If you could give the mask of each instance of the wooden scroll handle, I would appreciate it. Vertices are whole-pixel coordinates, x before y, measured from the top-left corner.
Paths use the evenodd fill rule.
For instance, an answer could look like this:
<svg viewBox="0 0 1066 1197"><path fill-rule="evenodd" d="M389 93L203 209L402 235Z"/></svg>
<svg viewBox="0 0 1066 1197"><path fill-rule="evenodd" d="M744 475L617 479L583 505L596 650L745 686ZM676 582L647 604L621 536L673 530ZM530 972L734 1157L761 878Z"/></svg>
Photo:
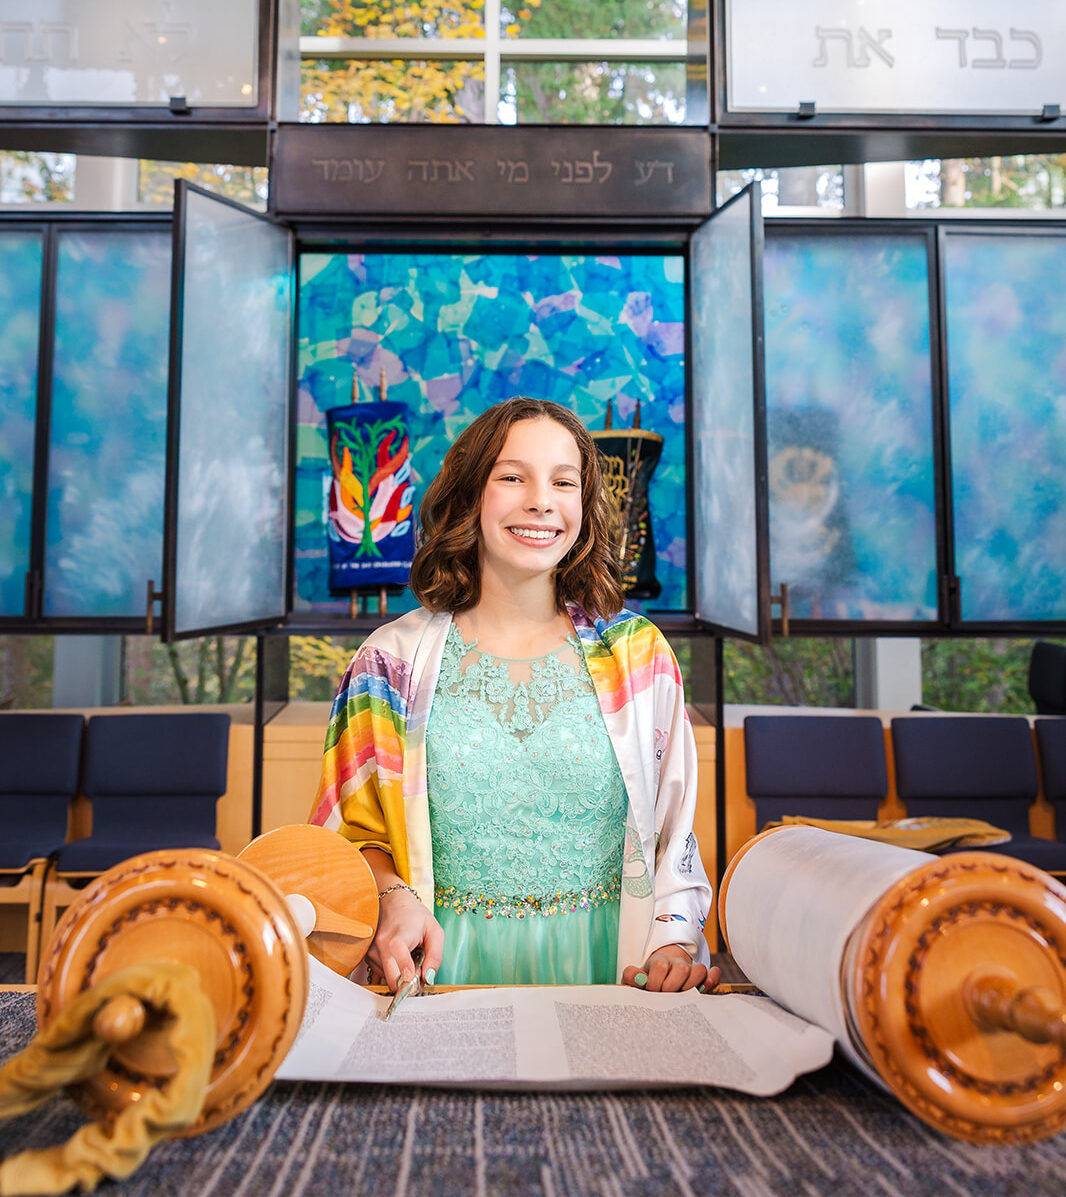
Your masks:
<svg viewBox="0 0 1066 1197"><path fill-rule="evenodd" d="M308 952L341 976L348 976L362 960L375 935L379 911L375 878L360 850L334 831L310 823L279 827L258 837L243 849L239 859L261 871L285 894L290 909L306 938Z"/></svg>
<svg viewBox="0 0 1066 1197"><path fill-rule="evenodd" d="M979 970L969 975L963 986L963 998L967 1012L981 1031L1007 1030L1015 1032L1031 1043L1055 1043L1066 1056L1066 1009L1058 1004L1054 995L1049 990L1037 987L1021 987L1011 973Z"/></svg>
<svg viewBox="0 0 1066 1197"><path fill-rule="evenodd" d="M319 900L311 899L316 916L314 929L322 933L347 936L356 940L374 936L374 926L363 921L350 918L336 911Z"/></svg>
<svg viewBox="0 0 1066 1197"><path fill-rule="evenodd" d="M1066 887L1028 864L991 852L961 852L926 862L898 879L876 902L852 941L849 1004L858 1042L887 1086L917 1115L940 1130L975 1143L1031 1143L1066 1129Z"/></svg>
<svg viewBox="0 0 1066 1197"><path fill-rule="evenodd" d="M342 936L352 939L372 938L375 930L373 925L347 916L335 910L318 897L309 897L303 894L286 894L286 900L301 930L306 936L315 931L325 934Z"/></svg>
<svg viewBox="0 0 1066 1197"><path fill-rule="evenodd" d="M43 957L37 992L38 1026L46 1037L88 993L97 994L81 1040L94 1042L100 1064L77 1079L64 1081L73 1100L95 1120L108 1125L131 1109L141 1109L176 1084L180 1065L174 1035L184 1016L174 1003L182 1000L177 987L165 994L128 982L129 970L146 967L153 985L176 971L193 975L197 1007L206 1007L206 1015L192 1019L207 1038L207 1091L200 1093L192 1122L168 1122L176 1134L193 1135L222 1124L260 1096L298 1034L307 994L307 951L282 893L256 869L214 850L174 849L145 854L114 867L84 888L62 917Z"/></svg>
<svg viewBox="0 0 1066 1197"><path fill-rule="evenodd" d="M60 1194L77 1185L84 1193L105 1177L126 1178L136 1169L156 1142L187 1131L201 1115L215 1051L216 1025L211 1002L201 989L196 969L174 961L158 960L132 965L110 975L74 999L32 1042L0 1069L0 1118L14 1116L36 1107L62 1087L93 1078L105 1069L114 1046L134 1042L147 1026L166 1036L175 1067L166 1082L146 1090L140 1101L128 1105L106 1124L94 1122L80 1128L65 1145L22 1152L0 1163L0 1195Z"/></svg>

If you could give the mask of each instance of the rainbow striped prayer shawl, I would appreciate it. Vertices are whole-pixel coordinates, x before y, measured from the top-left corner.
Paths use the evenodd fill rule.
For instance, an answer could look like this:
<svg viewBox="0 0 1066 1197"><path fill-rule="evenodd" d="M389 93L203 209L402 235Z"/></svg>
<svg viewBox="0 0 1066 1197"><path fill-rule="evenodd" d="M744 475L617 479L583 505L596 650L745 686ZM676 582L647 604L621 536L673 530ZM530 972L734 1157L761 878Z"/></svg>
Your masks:
<svg viewBox="0 0 1066 1197"><path fill-rule="evenodd" d="M628 804L619 931L618 975L627 964L640 964L658 947L677 942L706 963L708 950L701 930L711 901L711 888L702 867L692 829L696 798L696 752L677 663L663 635L646 618L625 610L610 620L590 619L578 606L568 607L627 789ZM310 822L335 829L359 847L378 846L392 854L396 868L432 910L434 893L426 762L426 730L451 616L418 609L374 631L356 653L338 689L327 730L321 779Z"/></svg>

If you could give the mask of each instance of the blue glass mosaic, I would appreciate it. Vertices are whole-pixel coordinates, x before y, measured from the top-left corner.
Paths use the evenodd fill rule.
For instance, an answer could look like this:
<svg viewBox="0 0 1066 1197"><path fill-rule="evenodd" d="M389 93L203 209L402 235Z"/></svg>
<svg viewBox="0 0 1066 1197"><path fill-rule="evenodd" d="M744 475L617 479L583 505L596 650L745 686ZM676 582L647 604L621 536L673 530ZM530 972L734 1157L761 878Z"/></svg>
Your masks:
<svg viewBox="0 0 1066 1197"><path fill-rule="evenodd" d="M773 587L788 582L793 618L869 621L925 621L937 617L937 593L933 425L927 248L923 235L772 233L768 232L764 261L765 342L771 573Z"/></svg>
<svg viewBox="0 0 1066 1197"><path fill-rule="evenodd" d="M50 616L105 617L144 615L147 580L161 584L166 431L171 243L167 231L64 231L59 238L53 387L49 453L49 490L45 558L45 614Z"/></svg>
<svg viewBox="0 0 1066 1197"><path fill-rule="evenodd" d="M178 484L177 491L175 630L182 634L282 617L285 611L289 428L287 422L292 336L292 264L287 231L217 199L191 190L186 197Z"/></svg>
<svg viewBox="0 0 1066 1197"><path fill-rule="evenodd" d="M1060 235L948 233L945 258L950 431L956 571L961 580L961 613L964 620L1066 620L1066 304L1062 300L1066 265L1066 238Z"/></svg>
<svg viewBox="0 0 1066 1197"><path fill-rule="evenodd" d="M663 454L652 480L650 498L661 594L653 607L684 610L688 604L686 514L677 497L685 488L685 389L684 262L680 255L573 256L553 254L305 253L300 259L295 531L295 611L347 611L348 599L329 593L325 511L330 472L325 412L352 401L353 375L359 399L377 398L384 368L388 399L407 405L417 503L456 435L488 406L519 393L556 401L574 410L590 429L603 428L608 402L612 401L615 426L630 426L639 399L642 426L663 436ZM398 611L413 602L407 594L392 605Z"/></svg>
<svg viewBox="0 0 1066 1197"><path fill-rule="evenodd" d="M0 616L24 615L25 575L29 566L37 381L39 326L42 277L43 237L39 232L4 231L0 236Z"/></svg>
<svg viewBox="0 0 1066 1197"><path fill-rule="evenodd" d="M759 633L757 494L755 440L751 207L752 193L733 202L698 231L693 240L693 383L694 457L696 522L702 544L722 547L700 552L696 564L697 615L721 627L753 636Z"/></svg>

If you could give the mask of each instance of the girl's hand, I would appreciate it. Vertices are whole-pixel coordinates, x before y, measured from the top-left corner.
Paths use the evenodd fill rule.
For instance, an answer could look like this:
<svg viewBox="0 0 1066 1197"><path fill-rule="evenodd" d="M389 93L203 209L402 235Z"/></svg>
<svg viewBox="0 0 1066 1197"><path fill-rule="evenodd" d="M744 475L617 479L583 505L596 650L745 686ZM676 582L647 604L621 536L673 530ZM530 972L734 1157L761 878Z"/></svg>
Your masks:
<svg viewBox="0 0 1066 1197"><path fill-rule="evenodd" d="M433 977L442 960L444 940L443 929L430 911L414 894L405 889L395 889L381 897L377 930L366 959L392 992L414 977L416 969L411 955L415 948L422 945L424 956L420 970L423 981L428 985L433 984Z"/></svg>
<svg viewBox="0 0 1066 1197"><path fill-rule="evenodd" d="M702 987L707 990L715 988L721 978L721 970L716 966L708 970L703 964L694 964L686 951L677 944L662 947L651 954L642 968L630 965L625 968L622 975L622 984L657 992L675 992L692 988Z"/></svg>

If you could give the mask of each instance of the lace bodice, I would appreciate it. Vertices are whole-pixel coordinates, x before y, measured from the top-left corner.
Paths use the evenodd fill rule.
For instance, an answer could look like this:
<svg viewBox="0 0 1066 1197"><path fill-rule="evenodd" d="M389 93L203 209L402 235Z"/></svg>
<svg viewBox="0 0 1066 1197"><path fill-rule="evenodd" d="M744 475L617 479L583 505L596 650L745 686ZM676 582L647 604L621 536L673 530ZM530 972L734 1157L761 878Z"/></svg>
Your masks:
<svg viewBox="0 0 1066 1197"><path fill-rule="evenodd" d="M516 662L492 656L465 642L454 623L448 634L428 728L427 759L434 870L439 903L467 910L502 900L495 913L522 913L522 906L551 914L558 895L591 895L589 905L617 896L627 802L624 784L576 637L545 657Z"/></svg>

